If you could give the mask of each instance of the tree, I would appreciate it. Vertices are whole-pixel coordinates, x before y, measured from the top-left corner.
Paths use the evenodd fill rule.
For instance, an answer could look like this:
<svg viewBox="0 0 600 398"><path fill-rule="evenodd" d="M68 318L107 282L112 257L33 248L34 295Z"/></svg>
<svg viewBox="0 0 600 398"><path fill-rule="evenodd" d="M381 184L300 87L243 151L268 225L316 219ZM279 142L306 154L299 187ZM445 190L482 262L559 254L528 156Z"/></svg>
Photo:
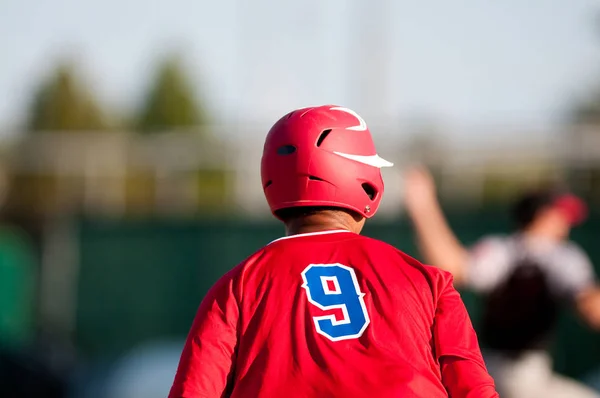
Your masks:
<svg viewBox="0 0 600 398"><path fill-rule="evenodd" d="M85 89L77 78L74 66L68 63L60 63L49 78L43 82L35 94L28 114L27 127L28 131L74 131L97 130L105 128L101 111L89 91Z"/></svg>
<svg viewBox="0 0 600 398"><path fill-rule="evenodd" d="M208 134L205 128L208 124L207 114L199 103L194 91L194 86L186 73L180 58L176 56L168 56L158 67L154 80L151 84L137 118L137 130L145 135L184 129L196 128L202 150L197 155L198 159L224 150L223 144L218 138ZM156 203L161 207L173 211L199 211L214 212L224 208L231 187L224 164L213 167L199 166L194 170L183 172L177 167L173 167L173 163L177 163L177 155L164 154L159 161L160 165L157 169L153 185ZM179 140L187 141L190 137L186 135L176 135L170 138L174 144ZM143 185L148 186L148 181L131 181L131 186L137 185L139 191ZM149 141L155 137L148 137Z"/></svg>
<svg viewBox="0 0 600 398"><path fill-rule="evenodd" d="M160 66L156 75L155 81L148 92L138 120L138 129L142 132L157 132L172 129L196 127L207 123L205 112L198 104L192 88L193 86L186 75L178 57L168 57Z"/></svg>

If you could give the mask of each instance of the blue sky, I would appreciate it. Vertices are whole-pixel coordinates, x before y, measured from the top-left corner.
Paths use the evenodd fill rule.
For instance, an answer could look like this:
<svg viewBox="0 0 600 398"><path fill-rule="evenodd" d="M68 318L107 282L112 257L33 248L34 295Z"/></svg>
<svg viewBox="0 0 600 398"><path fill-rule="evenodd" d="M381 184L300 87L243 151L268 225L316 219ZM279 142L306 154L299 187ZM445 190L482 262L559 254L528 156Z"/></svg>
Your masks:
<svg viewBox="0 0 600 398"><path fill-rule="evenodd" d="M162 1L140 0L0 0L0 131L7 131L21 120L32 90L62 55L74 56L80 62L84 74L105 104L121 112L135 107L152 74L156 59L173 48L182 50L195 84L220 120L269 123L291 108L320 103L336 103L356 109L368 120L404 120L427 115L449 124L460 126L486 125L547 126L558 121L572 96L583 95L596 80L600 81L600 31L593 28L600 5L594 0L411 0L366 1L320 0L284 1L260 0L180 0Z"/></svg>

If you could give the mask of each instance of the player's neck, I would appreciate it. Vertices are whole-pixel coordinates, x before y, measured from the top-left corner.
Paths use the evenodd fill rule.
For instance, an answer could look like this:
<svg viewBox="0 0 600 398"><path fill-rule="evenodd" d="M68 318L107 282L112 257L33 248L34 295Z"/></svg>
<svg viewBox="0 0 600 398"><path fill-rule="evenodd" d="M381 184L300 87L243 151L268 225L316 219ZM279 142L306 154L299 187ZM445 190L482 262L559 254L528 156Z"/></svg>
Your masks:
<svg viewBox="0 0 600 398"><path fill-rule="evenodd" d="M563 236L551 230L539 229L531 229L523 231L522 235L527 239L535 241L544 241L548 242L557 243L563 240L564 238Z"/></svg>
<svg viewBox="0 0 600 398"><path fill-rule="evenodd" d="M348 228L334 227L335 226L330 227L310 226L298 228L290 228L286 227L286 235L289 236L296 235L313 233L329 231L333 231L340 230L340 231L345 230L352 231Z"/></svg>
<svg viewBox="0 0 600 398"><path fill-rule="evenodd" d="M302 234L336 230L347 230L351 232L359 233L362 226L355 222L352 218L340 217L331 217L319 214L315 214L309 216L301 217L291 220L286 225L286 235L288 236Z"/></svg>

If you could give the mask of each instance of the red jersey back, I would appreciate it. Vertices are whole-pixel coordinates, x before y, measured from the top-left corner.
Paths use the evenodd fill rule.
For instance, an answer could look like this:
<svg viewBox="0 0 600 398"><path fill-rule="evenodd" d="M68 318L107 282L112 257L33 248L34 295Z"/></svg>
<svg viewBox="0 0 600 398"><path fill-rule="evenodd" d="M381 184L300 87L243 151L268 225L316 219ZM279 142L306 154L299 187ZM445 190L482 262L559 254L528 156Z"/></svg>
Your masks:
<svg viewBox="0 0 600 398"><path fill-rule="evenodd" d="M485 369L474 331L461 299L453 287L450 274L421 264L398 250L382 242L345 231L329 231L282 238L263 248L227 274L212 288L201 304L187 341L170 397L345 397L447 397L449 392L462 397L496 397L493 382Z"/></svg>

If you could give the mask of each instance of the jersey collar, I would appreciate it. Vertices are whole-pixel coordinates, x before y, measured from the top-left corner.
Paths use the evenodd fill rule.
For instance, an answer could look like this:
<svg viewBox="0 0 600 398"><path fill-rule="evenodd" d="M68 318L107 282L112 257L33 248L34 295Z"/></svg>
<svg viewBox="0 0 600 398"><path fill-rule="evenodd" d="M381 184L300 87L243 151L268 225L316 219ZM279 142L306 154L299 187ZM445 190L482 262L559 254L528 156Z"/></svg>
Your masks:
<svg viewBox="0 0 600 398"><path fill-rule="evenodd" d="M296 238L310 236L324 235L336 233L350 233L351 231L340 229L336 230L330 230L322 231L307 233L299 234L288 236L283 237L276 239L269 243L270 244L271 244L278 241Z"/></svg>

